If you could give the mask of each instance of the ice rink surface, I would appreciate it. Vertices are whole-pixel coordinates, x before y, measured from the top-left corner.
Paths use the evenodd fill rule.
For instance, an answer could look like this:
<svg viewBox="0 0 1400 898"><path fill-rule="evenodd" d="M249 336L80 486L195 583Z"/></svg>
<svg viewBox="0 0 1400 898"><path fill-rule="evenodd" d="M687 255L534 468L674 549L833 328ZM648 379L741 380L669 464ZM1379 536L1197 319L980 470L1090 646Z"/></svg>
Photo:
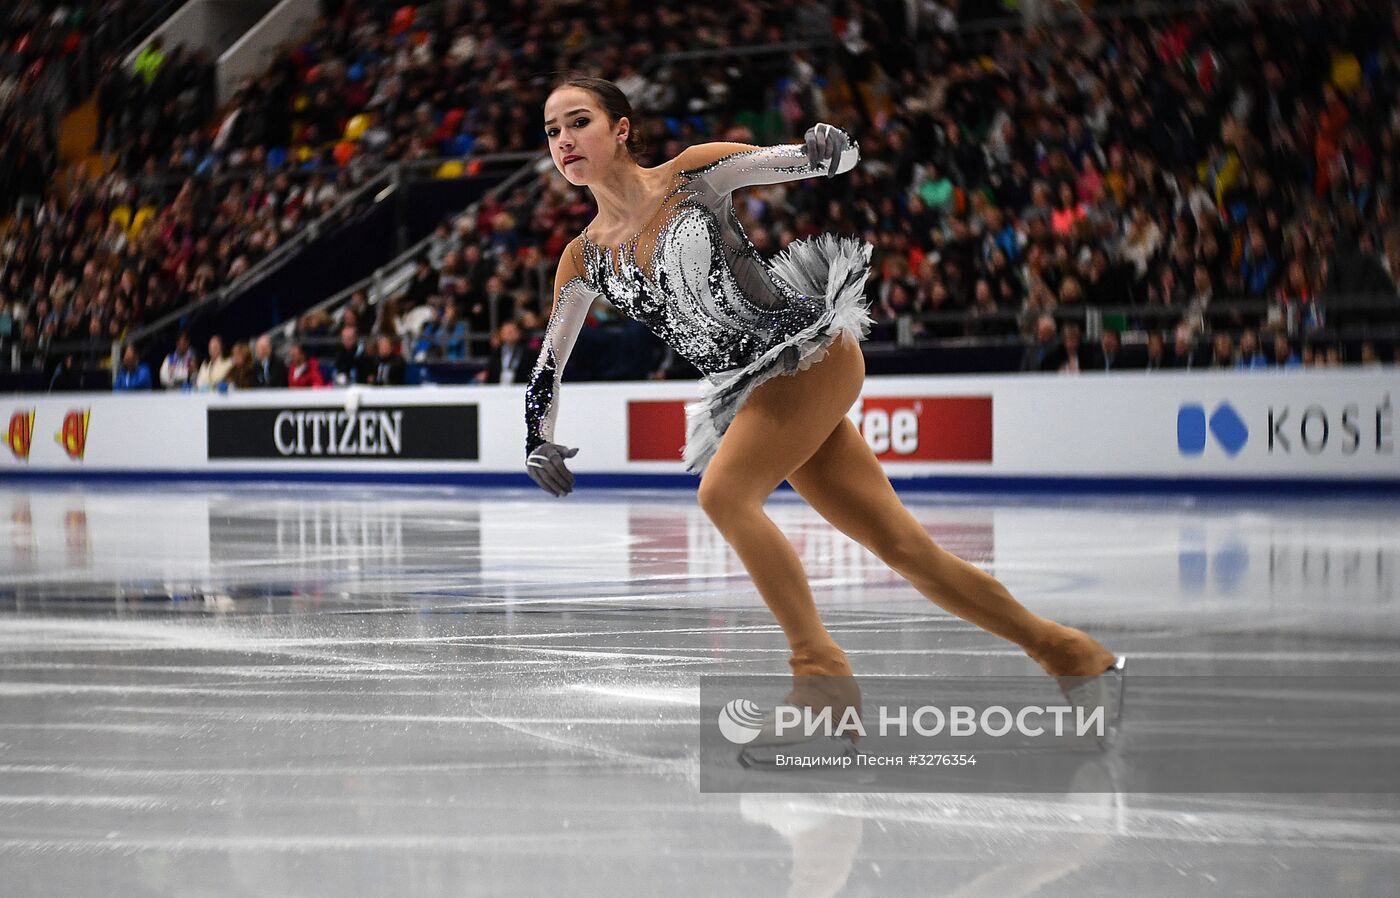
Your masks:
<svg viewBox="0 0 1400 898"><path fill-rule="evenodd" d="M0 895L522 895L1393 896L1400 892L1400 795L1218 795L700 794L696 752L699 674L785 672L783 639L738 564L686 492L581 491L561 502L537 492L286 486L86 487L6 485L0 500ZM1400 674L1400 502L1393 500L911 494L905 499L938 542L998 575L1027 606L1095 633L1143 674ZM800 551L827 621L860 675L1028 674L1038 669L1014 647L947 616L785 492L769 508Z"/></svg>

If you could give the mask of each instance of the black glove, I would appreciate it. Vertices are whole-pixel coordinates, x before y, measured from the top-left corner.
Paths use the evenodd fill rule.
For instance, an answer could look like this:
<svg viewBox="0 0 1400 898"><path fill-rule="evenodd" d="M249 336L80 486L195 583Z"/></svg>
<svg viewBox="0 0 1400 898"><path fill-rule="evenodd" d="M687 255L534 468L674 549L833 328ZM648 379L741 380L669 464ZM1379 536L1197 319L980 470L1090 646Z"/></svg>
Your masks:
<svg viewBox="0 0 1400 898"><path fill-rule="evenodd" d="M851 138L846 132L830 124L819 123L806 131L805 137L806 150L811 167L815 170L821 170L824 165L826 174L829 178L834 175L842 155L851 145Z"/></svg>
<svg viewBox="0 0 1400 898"><path fill-rule="evenodd" d="M574 477L563 461L578 454L579 448L571 449L555 443L546 442L541 445L527 457L527 472L534 482L548 492L557 497L568 495L574 489Z"/></svg>

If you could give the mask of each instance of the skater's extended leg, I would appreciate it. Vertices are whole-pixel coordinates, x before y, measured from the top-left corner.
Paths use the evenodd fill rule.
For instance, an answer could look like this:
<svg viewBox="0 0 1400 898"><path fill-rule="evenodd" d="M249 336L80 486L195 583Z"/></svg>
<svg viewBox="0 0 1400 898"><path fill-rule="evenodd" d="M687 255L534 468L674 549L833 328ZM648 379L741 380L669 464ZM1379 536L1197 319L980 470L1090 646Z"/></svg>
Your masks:
<svg viewBox="0 0 1400 898"><path fill-rule="evenodd" d="M1102 672L1115 660L1112 654L1089 635L1038 616L1019 603L996 578L938 546L898 498L880 464L853 424L844 417L837 428L788 480L797 492L826 520L871 551L925 595L946 610L1020 646L1049 673L1056 676L1091 676Z"/></svg>

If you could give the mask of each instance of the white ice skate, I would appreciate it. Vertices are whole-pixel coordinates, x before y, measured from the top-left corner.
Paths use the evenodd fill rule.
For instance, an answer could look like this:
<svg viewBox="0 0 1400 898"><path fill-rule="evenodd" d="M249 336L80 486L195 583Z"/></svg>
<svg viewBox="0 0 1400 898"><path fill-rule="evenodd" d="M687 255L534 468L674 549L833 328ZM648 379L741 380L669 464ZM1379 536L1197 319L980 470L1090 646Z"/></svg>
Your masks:
<svg viewBox="0 0 1400 898"><path fill-rule="evenodd" d="M1097 739L1101 749L1108 750L1114 743L1121 728L1126 676L1126 656L1117 656L1113 664L1099 675L1088 677L1057 677L1061 691L1073 706L1088 713L1098 708L1104 708L1104 734Z"/></svg>

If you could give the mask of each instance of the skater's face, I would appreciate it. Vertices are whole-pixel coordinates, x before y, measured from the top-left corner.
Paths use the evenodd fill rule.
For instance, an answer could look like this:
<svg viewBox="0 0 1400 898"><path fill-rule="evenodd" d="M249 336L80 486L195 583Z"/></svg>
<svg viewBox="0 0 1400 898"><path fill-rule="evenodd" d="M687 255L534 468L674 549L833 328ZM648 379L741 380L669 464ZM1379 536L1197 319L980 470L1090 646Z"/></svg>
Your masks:
<svg viewBox="0 0 1400 898"><path fill-rule="evenodd" d="M595 96L589 91L574 87L565 87L556 91L547 99L544 110L544 126L555 167L574 185L596 183L600 176L615 159L627 156L625 140L631 124L625 116L612 123Z"/></svg>

